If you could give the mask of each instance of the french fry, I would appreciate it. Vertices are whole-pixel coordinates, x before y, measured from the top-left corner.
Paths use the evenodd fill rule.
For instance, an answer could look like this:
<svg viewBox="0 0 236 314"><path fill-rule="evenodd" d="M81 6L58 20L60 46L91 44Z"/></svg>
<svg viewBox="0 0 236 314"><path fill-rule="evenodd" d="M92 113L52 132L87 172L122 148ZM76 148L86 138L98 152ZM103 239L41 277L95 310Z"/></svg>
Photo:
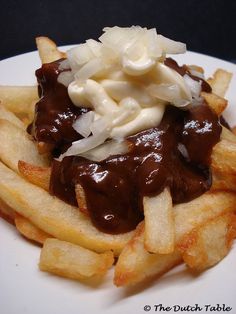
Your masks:
<svg viewBox="0 0 236 314"><path fill-rule="evenodd" d="M212 93L213 93L221 97L224 97L229 86L230 82L232 78L232 73L226 71L222 69L218 69L213 75L213 78L209 78L207 81L210 85L212 89Z"/></svg>
<svg viewBox="0 0 236 314"><path fill-rule="evenodd" d="M12 112L21 118L23 117L27 117L31 119L32 120L33 119L34 111L34 107L39 98L38 95L38 91L37 86L0 86L0 102L8 111Z"/></svg>
<svg viewBox="0 0 236 314"><path fill-rule="evenodd" d="M47 37L40 36L42 37L36 37L36 43L38 50L40 58L43 64L45 63L49 63L57 60L66 57L65 53L62 52L58 50L57 46L52 40Z"/></svg>
<svg viewBox="0 0 236 314"><path fill-rule="evenodd" d="M226 108L228 103L224 98L223 98L219 96L212 93L201 92L201 95L212 110L213 110L219 117Z"/></svg>
<svg viewBox="0 0 236 314"><path fill-rule="evenodd" d="M188 67L191 71L192 70L196 72L200 72L198 73L204 74L204 69L202 67L195 65L188 65Z"/></svg>
<svg viewBox="0 0 236 314"><path fill-rule="evenodd" d="M164 254L173 253L175 244L174 239L175 228L173 211L172 200L169 190L166 188L163 192L158 195L154 197L144 197L143 204L144 208L145 224L145 232L144 239L145 247L148 252Z"/></svg>
<svg viewBox="0 0 236 314"><path fill-rule="evenodd" d="M77 280L79 280L95 276L103 276L112 265L114 262L113 252L109 251L99 254L92 251L71 243L54 239L47 239L44 243L43 247L41 251L40 260L39 266L41 270L53 273L57 275Z"/></svg>
<svg viewBox="0 0 236 314"><path fill-rule="evenodd" d="M9 206L1 199L0 200L0 217L1 217L10 223L14 225L15 212L14 209L13 209Z"/></svg>
<svg viewBox="0 0 236 314"><path fill-rule="evenodd" d="M223 139L214 146L213 151L211 157L212 160L211 165L212 169L222 173L229 174L236 174L236 143L228 140Z"/></svg>
<svg viewBox="0 0 236 314"><path fill-rule="evenodd" d="M150 278L159 276L171 269L173 267L182 262L181 254L177 251L169 254L152 254L147 251L144 246L144 223L140 223L136 229L135 233L133 237L127 244L121 253L118 259L117 263L115 267L114 284L117 286L121 286L132 285Z"/></svg>
<svg viewBox="0 0 236 314"><path fill-rule="evenodd" d="M33 165L20 160L18 163L19 172L27 181L32 183L42 188L47 191L49 191L49 187L51 174L51 168L49 167L42 167ZM83 188L81 185L77 184L75 188L76 197L79 209L84 213L88 215L89 215L86 202L85 193Z"/></svg>
<svg viewBox="0 0 236 314"><path fill-rule="evenodd" d="M40 244L43 244L47 238L51 238L52 236L46 233L32 224L29 220L22 216L18 214L15 214L14 222L17 229L22 235L28 239L36 242Z"/></svg>
<svg viewBox="0 0 236 314"><path fill-rule="evenodd" d="M195 228L202 225L203 223L220 215L221 214L235 211L235 207L236 197L235 193L225 192L220 191L212 193L206 193L195 199L187 203L180 204L174 205L175 223L175 227L176 231L175 235L176 243L180 242L182 237L190 232Z"/></svg>
<svg viewBox="0 0 236 314"><path fill-rule="evenodd" d="M19 160L18 165L19 173L28 181L42 188L47 191L49 191L50 178L51 174L51 168L49 167L42 167L33 165L21 160Z"/></svg>
<svg viewBox="0 0 236 314"><path fill-rule="evenodd" d="M83 188L80 184L76 184L75 190L76 196L77 201L79 209L84 213L84 214L89 215L88 208L87 210L87 205L85 193Z"/></svg>
<svg viewBox="0 0 236 314"><path fill-rule="evenodd" d="M18 127L22 129L25 129L26 127L24 123L12 112L6 109L4 106L0 105L0 119L4 119L7 120L12 123Z"/></svg>
<svg viewBox="0 0 236 314"><path fill-rule="evenodd" d="M211 220L206 222L196 230L194 230L188 235L186 235L186 239L184 239L183 243L179 244L179 247L183 255L183 259L188 266L194 270L201 271L214 265L224 258L228 253L231 247L233 239L235 236L235 230L232 230L234 227L235 216L231 213L227 213L219 216Z"/></svg>
<svg viewBox="0 0 236 314"><path fill-rule="evenodd" d="M141 281L150 277L157 277L167 271L174 266L182 261L182 258L177 249L173 253L167 254L152 254L148 253L144 246L144 225L142 222L136 230L134 237L130 240L124 248L119 257L115 269L114 283L118 286L131 285ZM220 192L213 193L207 193L190 202L176 205L174 206L175 226L176 249L181 243L185 243L186 235L190 234L191 231L208 221L222 214L231 213L235 210L236 195L234 193Z"/></svg>
<svg viewBox="0 0 236 314"><path fill-rule="evenodd" d="M30 137L25 131L6 120L0 119L0 139L1 137L0 146L0 159L9 167L18 173L18 161L21 160L32 163L39 166L47 166L49 162L47 156L40 155L38 154L36 145Z"/></svg>
<svg viewBox="0 0 236 314"><path fill-rule="evenodd" d="M211 191L218 190L232 191L236 192L236 164L235 160L236 156L236 146L235 135L230 131L223 127L223 131L221 137L222 138L220 142L216 144L213 150L211 158L212 160L211 164L212 172L213 177Z"/></svg>
<svg viewBox="0 0 236 314"><path fill-rule="evenodd" d="M0 162L0 198L9 206L15 209L20 214L28 219L36 226L40 229L56 238L73 243L98 252L103 252L112 249L117 256L124 246L132 236L133 232L115 235L106 234L97 230L93 225L90 219L77 208L69 205L55 197L51 196L49 193L38 187L26 181L17 174Z"/></svg>
<svg viewBox="0 0 236 314"><path fill-rule="evenodd" d="M236 192L236 174L227 174L227 176L222 172L214 170L212 176L212 182L211 191L216 191L220 190L225 191L229 191Z"/></svg>
<svg viewBox="0 0 236 314"><path fill-rule="evenodd" d="M222 127L221 139L230 141L236 143L236 137L234 133L230 130L223 126Z"/></svg>

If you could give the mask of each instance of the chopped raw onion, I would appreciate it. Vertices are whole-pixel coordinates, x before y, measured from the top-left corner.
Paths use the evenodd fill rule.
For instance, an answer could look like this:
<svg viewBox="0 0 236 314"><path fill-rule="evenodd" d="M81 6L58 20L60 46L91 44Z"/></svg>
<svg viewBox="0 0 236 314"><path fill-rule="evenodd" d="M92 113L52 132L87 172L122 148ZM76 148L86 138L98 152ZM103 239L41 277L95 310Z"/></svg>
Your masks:
<svg viewBox="0 0 236 314"><path fill-rule="evenodd" d="M87 40L86 41L86 42L88 46L96 58L97 57L101 57L101 48L102 44L99 42L95 40L91 39Z"/></svg>
<svg viewBox="0 0 236 314"><path fill-rule="evenodd" d="M61 61L59 66L59 70L65 70L70 69L70 64L68 59L64 59L66 60Z"/></svg>
<svg viewBox="0 0 236 314"><path fill-rule="evenodd" d="M84 65L83 66L80 70L76 72L75 76L76 80L81 81L85 81L91 77L95 75L99 72L104 69L104 66L100 58L96 58L89 61L89 62Z"/></svg>
<svg viewBox="0 0 236 314"><path fill-rule="evenodd" d="M175 41L161 35L157 35L159 44L162 48L163 52L167 54L176 54L185 53L186 51L186 44L183 44L185 43Z"/></svg>
<svg viewBox="0 0 236 314"><path fill-rule="evenodd" d="M153 96L157 98L165 101L170 102L174 101L176 99L180 99L181 97L180 89L178 85L174 84L151 84L148 88L149 93Z"/></svg>
<svg viewBox="0 0 236 314"><path fill-rule="evenodd" d="M184 77L184 79L186 84L189 88L191 92L193 98L198 98L200 94L201 90L201 82L197 81L192 79L189 75L185 74Z"/></svg>
<svg viewBox="0 0 236 314"><path fill-rule="evenodd" d="M77 65L76 67L79 68L83 65L90 61L90 60L94 58L94 56L92 52L86 43L82 44L79 44L78 46L71 49L67 51L67 56L70 64Z"/></svg>
<svg viewBox="0 0 236 314"><path fill-rule="evenodd" d="M190 90L186 84L185 81L181 75L177 72L166 65L158 62L155 69L157 83L162 84L176 85L179 87L181 95L182 96L178 98L182 98L190 100L192 99Z"/></svg>
<svg viewBox="0 0 236 314"><path fill-rule="evenodd" d="M104 34L103 35L99 37L99 39L103 44L104 45L109 47L118 52L122 51L125 45L129 44L130 46L139 39L141 35L143 35L146 30L147 32L147 28L142 28L139 26L135 26L123 28L115 26L116 27L107 27L102 30L104 30Z"/></svg>
<svg viewBox="0 0 236 314"><path fill-rule="evenodd" d="M104 116L102 117L100 117L94 121L93 122L90 127L91 131L93 135L99 134L101 132L106 131L111 129L111 122L110 122L108 117Z"/></svg>
<svg viewBox="0 0 236 314"><path fill-rule="evenodd" d="M200 72L193 70L189 70L189 71L193 76L200 77L198 78L204 79L204 74Z"/></svg>
<svg viewBox="0 0 236 314"><path fill-rule="evenodd" d="M81 156L90 160L97 162L99 162L103 160L108 158L109 156L116 155L126 154L129 150L129 146L126 140L110 140L95 148L90 150L85 153L81 154Z"/></svg>
<svg viewBox="0 0 236 314"><path fill-rule="evenodd" d="M179 107L183 107L189 104L191 102L187 99L185 99L181 97L181 93L180 88L178 85L164 84L158 84L160 85L155 84L151 84L148 88L148 90L152 96L153 96L161 100L163 100L175 105L175 106Z"/></svg>
<svg viewBox="0 0 236 314"><path fill-rule="evenodd" d="M173 105L175 105L177 107L185 109L189 108L189 106L191 102L189 100L183 99L177 99L173 101Z"/></svg>
<svg viewBox="0 0 236 314"><path fill-rule="evenodd" d="M95 114L93 111L90 111L82 115L74 122L72 126L76 131L77 132L83 136L83 137L87 138L91 133L91 126L94 120Z"/></svg>
<svg viewBox="0 0 236 314"><path fill-rule="evenodd" d="M148 30L146 37L147 37L147 44L148 52L150 56L150 57L159 58L162 56L162 50L158 43L158 36L155 28Z"/></svg>
<svg viewBox="0 0 236 314"><path fill-rule="evenodd" d="M67 87L68 87L70 83L74 80L74 76L72 72L70 71L64 71L66 72L61 72L58 77L57 80L60 83Z"/></svg>
<svg viewBox="0 0 236 314"><path fill-rule="evenodd" d="M106 132L104 131L99 134L93 135L83 139L73 142L72 144L66 152L60 155L58 159L61 161L64 157L69 156L73 156L80 155L100 145L105 142L105 140L109 137L109 133L111 132Z"/></svg>
<svg viewBox="0 0 236 314"><path fill-rule="evenodd" d="M90 129L93 135L90 136L74 142L72 142L72 144L67 151L59 156L59 160L62 160L64 157L74 155L80 155L104 143L109 136L110 136L111 128L109 123L107 119L104 117L105 118L100 118L96 120L91 124Z"/></svg>
<svg viewBox="0 0 236 314"><path fill-rule="evenodd" d="M98 146L104 143L107 139L122 138L158 124L161 120L167 102L183 109L192 102L197 103L199 99L199 86L188 77L184 78L176 71L164 64L165 54L170 53L182 53L186 51L186 45L180 42L176 42L158 34L155 28L149 29L138 26L126 27L105 28L104 32L98 41L91 39L68 51L68 59L74 79L71 83L70 77L60 78L64 84L67 84L69 97L76 106L90 108L93 112L81 116L73 125L74 129L85 138L72 143L71 147L61 157L69 155L94 154L94 149L99 156L101 151L102 157L93 157L94 158L105 158L104 147L110 147L105 145L97 152ZM69 65L62 62L62 68Z"/></svg>

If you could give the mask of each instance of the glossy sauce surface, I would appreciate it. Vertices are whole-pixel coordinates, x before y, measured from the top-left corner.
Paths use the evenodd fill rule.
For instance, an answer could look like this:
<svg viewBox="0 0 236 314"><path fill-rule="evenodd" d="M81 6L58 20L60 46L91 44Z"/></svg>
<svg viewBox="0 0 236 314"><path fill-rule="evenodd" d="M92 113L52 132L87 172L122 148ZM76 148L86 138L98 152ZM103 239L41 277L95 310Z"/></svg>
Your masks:
<svg viewBox="0 0 236 314"><path fill-rule="evenodd" d="M39 96L42 96L37 104L36 103L34 122L28 128L29 132L33 135L36 140L41 142L45 142L53 145L58 152L56 153L58 154L68 148L72 142L81 138L81 137L72 127L73 122L77 119L78 116L88 111L87 109L79 108L73 105L68 95L67 88L58 82L57 79L59 75L63 70L60 70L60 65L63 59L50 63L43 64L41 68L36 71L36 75L39 85Z"/></svg>
<svg viewBox="0 0 236 314"><path fill-rule="evenodd" d="M205 104L185 112L171 106L168 107L161 123L158 127L143 131L126 139L130 145L130 152L124 155L112 156L101 162L92 162L76 156L64 158L62 162L54 161L53 165L50 189L51 193L74 205L76 204L74 188L77 183L84 187L89 214L95 226L102 231L110 233L121 233L134 229L138 222L143 219L142 198L146 195L157 195L167 186L169 186L174 203L186 202L200 195L209 189L211 185L211 177L208 167L212 147L219 139L221 128L218 123L218 119Z"/></svg>
<svg viewBox="0 0 236 314"><path fill-rule="evenodd" d="M170 106L166 108L164 116L160 125L125 138L130 148L128 154L112 156L100 162L94 162L77 156L67 157L60 162L55 159L52 164L52 173L50 183L50 193L73 205L77 205L75 190L76 183L84 188L88 212L94 225L100 230L113 234L126 232L135 228L139 221L143 220L142 198L146 195L158 195L167 185L171 192L174 203L186 202L200 195L209 189L211 185L211 176L209 168L210 156L213 146L219 141L221 130L218 118L205 103L185 111ZM54 144L57 151L63 151L67 145L80 137L72 128L73 122L83 111L72 104L68 96L66 88L57 82L59 72L57 62L50 65L43 65L44 69L38 70L37 75L40 85L43 91L43 96L37 105L35 118L31 132L37 141L43 141ZM170 67L177 67L180 74L186 73L187 68L180 70L178 64L172 61Z"/></svg>

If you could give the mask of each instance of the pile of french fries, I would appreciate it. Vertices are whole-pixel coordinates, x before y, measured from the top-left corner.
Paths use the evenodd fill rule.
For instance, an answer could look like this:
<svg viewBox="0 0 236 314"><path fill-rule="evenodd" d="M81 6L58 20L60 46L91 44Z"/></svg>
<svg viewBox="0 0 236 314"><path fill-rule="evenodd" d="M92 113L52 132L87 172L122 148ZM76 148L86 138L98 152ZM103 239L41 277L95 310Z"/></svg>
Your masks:
<svg viewBox="0 0 236 314"><path fill-rule="evenodd" d="M21 234L28 239L43 245L40 258L39 266L41 270L54 273L60 276L81 280L88 278L95 278L103 276L114 263L116 257L117 262L114 267L114 285L123 286L134 284L145 280L151 277L157 277L183 261L190 268L197 271L201 271L216 264L226 256L232 245L233 240L236 236L236 137L233 132L223 127L221 141L213 148L211 167L213 175L213 184L211 190L199 197L187 203L174 205L168 188L155 197L143 197L145 219L137 227L135 231L123 234L113 235L102 233L93 226L86 212L86 205L81 187L76 187L77 200L83 211L67 204L48 193L49 186L51 157L41 149L26 132L26 127L33 119L35 103L38 101L37 86L0 86L0 212L2 217L13 223ZM202 96L212 109L220 116L227 106L227 102L224 97L231 79L231 74L223 70L217 70L212 78L208 81L212 88L213 93L202 93ZM38 37L36 41L42 63L50 62L66 56L59 51L55 43L46 37Z"/></svg>

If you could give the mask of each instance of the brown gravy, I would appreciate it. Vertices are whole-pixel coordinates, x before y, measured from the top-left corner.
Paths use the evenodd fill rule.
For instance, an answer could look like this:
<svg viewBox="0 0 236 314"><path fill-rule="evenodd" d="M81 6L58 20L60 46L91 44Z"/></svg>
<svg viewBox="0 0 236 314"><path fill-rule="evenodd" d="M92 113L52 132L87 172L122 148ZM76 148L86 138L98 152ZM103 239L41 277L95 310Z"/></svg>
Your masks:
<svg viewBox="0 0 236 314"><path fill-rule="evenodd" d="M200 195L209 189L211 185L211 174L209 169L210 157L213 146L219 141L221 130L218 118L204 102L200 105L193 107L189 110L184 111L171 106L167 107L162 121L159 126L141 132L124 139L130 144L130 150L127 154L112 156L100 162L94 162L77 156L65 157L61 162L54 160L52 164L52 172L50 184L50 193L70 204L77 205L75 194L75 186L78 182L84 188L89 215L93 223L98 229L108 233L122 233L134 229L143 216L142 200L145 195L156 195L169 186L174 203L186 202ZM88 110L73 105L69 98L66 87L57 82L57 78L60 72L59 67L61 60L48 64L44 64L36 73L41 89L42 97L36 106L35 118L29 130L36 140L54 144L54 156L64 151L71 143L82 137L71 127L76 118ZM173 59L168 59L165 63L183 75L188 71L186 66L180 67ZM203 80L202 89L209 92L211 87Z"/></svg>

